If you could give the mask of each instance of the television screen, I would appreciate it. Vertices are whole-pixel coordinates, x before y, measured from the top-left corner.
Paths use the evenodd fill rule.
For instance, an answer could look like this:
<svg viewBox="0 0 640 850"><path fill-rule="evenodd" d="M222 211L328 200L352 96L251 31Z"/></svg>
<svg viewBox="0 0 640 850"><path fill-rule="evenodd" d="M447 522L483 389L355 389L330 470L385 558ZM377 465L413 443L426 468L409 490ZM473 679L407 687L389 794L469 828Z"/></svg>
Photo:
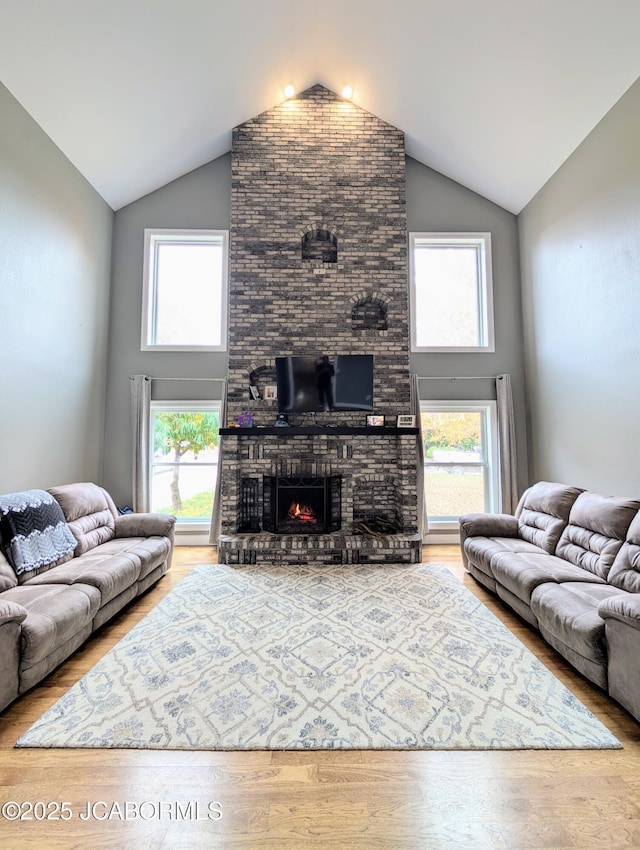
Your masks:
<svg viewBox="0 0 640 850"><path fill-rule="evenodd" d="M317 357L298 356L276 357L276 370L278 409L280 413L346 411L373 411L373 355L322 355Z"/></svg>

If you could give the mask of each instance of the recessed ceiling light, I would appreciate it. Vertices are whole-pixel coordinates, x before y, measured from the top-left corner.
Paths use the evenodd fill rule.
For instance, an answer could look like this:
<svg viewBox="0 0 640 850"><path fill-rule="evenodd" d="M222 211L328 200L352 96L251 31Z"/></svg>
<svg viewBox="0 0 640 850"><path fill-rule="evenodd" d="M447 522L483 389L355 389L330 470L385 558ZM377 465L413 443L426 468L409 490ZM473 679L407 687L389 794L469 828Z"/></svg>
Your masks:
<svg viewBox="0 0 640 850"><path fill-rule="evenodd" d="M343 87L342 92L342 96L346 99L351 99L353 95L353 90L351 86L347 85Z"/></svg>
<svg viewBox="0 0 640 850"><path fill-rule="evenodd" d="M292 98L295 93L295 89L293 85L291 84L287 84L289 85L286 85L283 91L286 98Z"/></svg>

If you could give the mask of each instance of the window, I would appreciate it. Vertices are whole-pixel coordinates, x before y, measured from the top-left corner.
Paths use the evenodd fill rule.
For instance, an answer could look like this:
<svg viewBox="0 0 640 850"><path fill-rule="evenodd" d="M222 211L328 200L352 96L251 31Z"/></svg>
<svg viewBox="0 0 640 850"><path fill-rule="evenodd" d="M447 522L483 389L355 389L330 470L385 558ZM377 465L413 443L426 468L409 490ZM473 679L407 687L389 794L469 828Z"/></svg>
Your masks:
<svg viewBox="0 0 640 850"><path fill-rule="evenodd" d="M497 437L496 404L492 401L447 402L443 401L422 401L421 406L421 420L425 459L425 497L430 529L457 527L459 517L465 513L478 512L494 512L500 508Z"/></svg>
<svg viewBox="0 0 640 850"><path fill-rule="evenodd" d="M145 229L144 275L141 350L169 350L178 351L226 349L227 255L228 235L226 231L199 230L161 230Z"/></svg>
<svg viewBox="0 0 640 850"><path fill-rule="evenodd" d="M413 233L410 242L411 298L411 342L413 351L494 351L491 258L491 233Z"/></svg>
<svg viewBox="0 0 640 850"><path fill-rule="evenodd" d="M218 463L220 402L165 402L153 401L151 405L150 476L150 499L152 511L177 515L179 524L210 523Z"/></svg>

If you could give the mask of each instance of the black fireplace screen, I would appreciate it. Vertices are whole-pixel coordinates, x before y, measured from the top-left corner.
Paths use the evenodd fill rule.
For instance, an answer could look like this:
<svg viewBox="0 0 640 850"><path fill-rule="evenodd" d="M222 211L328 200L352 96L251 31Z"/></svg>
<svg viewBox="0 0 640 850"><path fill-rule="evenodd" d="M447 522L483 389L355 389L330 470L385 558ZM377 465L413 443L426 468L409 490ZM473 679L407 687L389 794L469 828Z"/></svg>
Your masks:
<svg viewBox="0 0 640 850"><path fill-rule="evenodd" d="M264 476L263 481L263 530L284 534L321 534L339 530L341 525L341 480L340 476L318 477L295 476L291 477L273 476Z"/></svg>

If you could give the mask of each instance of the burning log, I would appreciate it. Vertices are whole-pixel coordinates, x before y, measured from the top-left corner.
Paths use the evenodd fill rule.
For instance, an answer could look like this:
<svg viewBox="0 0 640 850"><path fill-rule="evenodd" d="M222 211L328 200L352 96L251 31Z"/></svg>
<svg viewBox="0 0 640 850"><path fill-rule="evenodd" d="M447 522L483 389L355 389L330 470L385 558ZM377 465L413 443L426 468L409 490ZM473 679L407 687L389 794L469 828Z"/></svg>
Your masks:
<svg viewBox="0 0 640 850"><path fill-rule="evenodd" d="M304 522L313 523L317 523L317 518L314 512L309 506L294 502L289 509L288 514L288 519Z"/></svg>

